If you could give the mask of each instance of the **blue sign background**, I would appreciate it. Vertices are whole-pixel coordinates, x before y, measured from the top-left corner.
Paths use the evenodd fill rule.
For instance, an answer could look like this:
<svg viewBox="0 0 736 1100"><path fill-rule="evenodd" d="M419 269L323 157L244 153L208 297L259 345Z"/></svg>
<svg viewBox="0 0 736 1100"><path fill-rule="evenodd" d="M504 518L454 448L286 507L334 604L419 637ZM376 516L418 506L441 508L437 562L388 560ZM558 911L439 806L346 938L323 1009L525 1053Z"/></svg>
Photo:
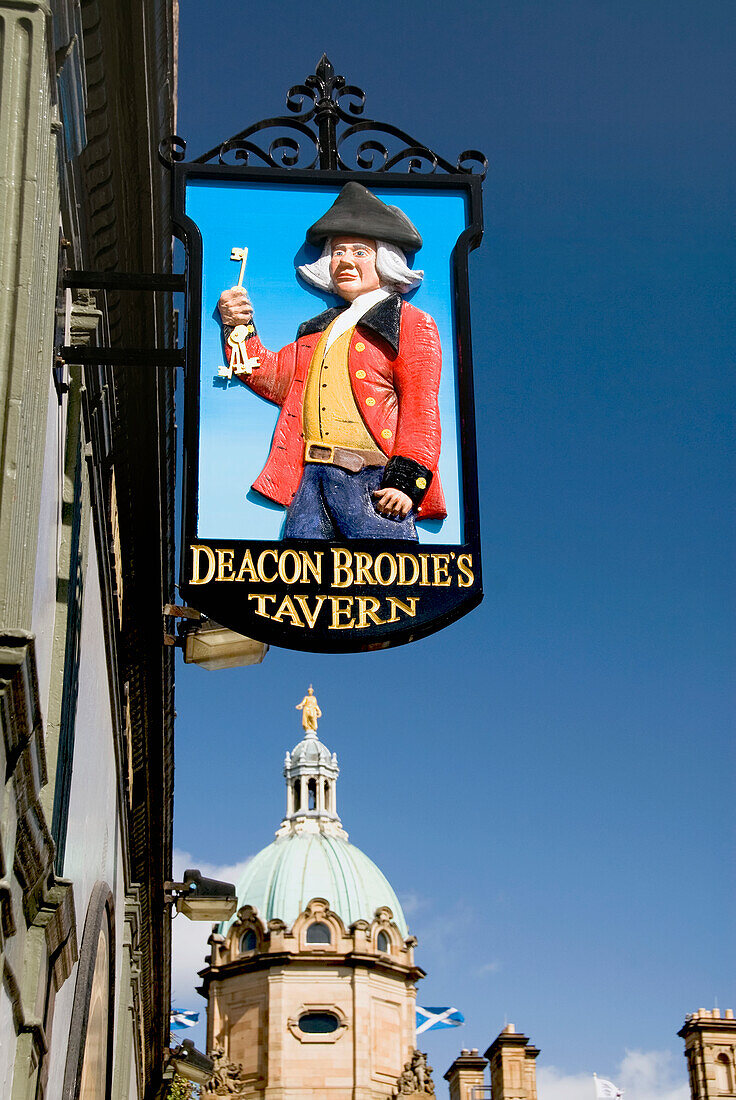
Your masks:
<svg viewBox="0 0 736 1100"><path fill-rule="evenodd" d="M299 324L341 300L308 287L296 274L294 266L317 258L317 250L305 244L305 230L330 207L340 187L201 180L187 181L186 212L200 229L203 245L198 532L199 538L280 539L285 511L250 488L266 461L279 410L236 380L228 381L217 378L218 366L225 364L217 302L222 291L238 282L240 263L229 260L232 247L247 247L249 252L244 282L254 305L254 319L263 345L276 350L294 340ZM417 524L420 544L463 544L461 466L457 396L457 345L455 336L451 268L451 253L468 220L464 193L370 186L383 201L400 206L421 232L424 244L413 265L426 271L423 284L407 298L437 321L444 359L439 401L442 441L439 467L448 513L446 520L424 520Z"/></svg>

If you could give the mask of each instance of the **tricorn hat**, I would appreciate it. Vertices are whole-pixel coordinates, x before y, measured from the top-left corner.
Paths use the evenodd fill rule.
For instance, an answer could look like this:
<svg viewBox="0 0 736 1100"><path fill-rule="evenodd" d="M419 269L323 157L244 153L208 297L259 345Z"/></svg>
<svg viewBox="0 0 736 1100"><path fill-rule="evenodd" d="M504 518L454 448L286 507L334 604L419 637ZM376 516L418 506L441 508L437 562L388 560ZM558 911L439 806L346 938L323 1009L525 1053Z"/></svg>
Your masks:
<svg viewBox="0 0 736 1100"><path fill-rule="evenodd" d="M422 237L407 216L396 206L387 205L359 183L351 181L344 186L333 204L325 214L307 230L306 239L310 244L321 245L325 239L344 234L353 234L373 239L379 239L396 245L406 251L416 251L422 247Z"/></svg>

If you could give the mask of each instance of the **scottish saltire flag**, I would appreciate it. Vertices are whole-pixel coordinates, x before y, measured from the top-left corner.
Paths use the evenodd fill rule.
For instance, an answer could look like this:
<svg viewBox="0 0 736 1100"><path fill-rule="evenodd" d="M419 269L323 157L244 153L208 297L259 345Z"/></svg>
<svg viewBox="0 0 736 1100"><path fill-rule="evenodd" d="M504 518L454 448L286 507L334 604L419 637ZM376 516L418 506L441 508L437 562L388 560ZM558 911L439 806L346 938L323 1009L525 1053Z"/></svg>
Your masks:
<svg viewBox="0 0 736 1100"><path fill-rule="evenodd" d="M623 1093L609 1080L600 1078L594 1073L594 1077L596 1092L596 1100L621 1100Z"/></svg>
<svg viewBox="0 0 736 1100"><path fill-rule="evenodd" d="M430 1030L456 1027L462 1025L465 1021L463 1014L454 1007L422 1007L416 1006L416 1035Z"/></svg>
<svg viewBox="0 0 736 1100"><path fill-rule="evenodd" d="M192 1027L197 1024L199 1017L199 1012L172 1009L170 1015L170 1030L177 1030Z"/></svg>

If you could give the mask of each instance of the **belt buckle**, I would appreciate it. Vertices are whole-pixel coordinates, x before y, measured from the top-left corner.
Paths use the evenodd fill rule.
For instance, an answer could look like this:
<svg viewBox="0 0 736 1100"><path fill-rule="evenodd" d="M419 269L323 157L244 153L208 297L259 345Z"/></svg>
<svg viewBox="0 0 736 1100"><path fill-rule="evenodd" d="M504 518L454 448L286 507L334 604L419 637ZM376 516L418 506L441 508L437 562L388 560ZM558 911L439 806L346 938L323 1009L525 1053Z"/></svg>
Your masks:
<svg viewBox="0 0 736 1100"><path fill-rule="evenodd" d="M306 447L306 452L305 457L306 461L321 464L332 464L334 459L334 454L335 446L332 444L326 444L314 442L309 442ZM313 454L314 450L319 451L326 452L326 457L318 457Z"/></svg>

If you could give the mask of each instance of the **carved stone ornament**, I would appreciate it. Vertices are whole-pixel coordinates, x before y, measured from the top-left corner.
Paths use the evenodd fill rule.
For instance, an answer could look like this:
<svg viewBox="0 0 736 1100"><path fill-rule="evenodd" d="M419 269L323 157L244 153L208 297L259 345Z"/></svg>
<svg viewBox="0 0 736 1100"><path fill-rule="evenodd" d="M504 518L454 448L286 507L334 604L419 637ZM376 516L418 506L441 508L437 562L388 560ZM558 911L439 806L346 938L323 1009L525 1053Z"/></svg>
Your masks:
<svg viewBox="0 0 736 1100"><path fill-rule="evenodd" d="M432 1078L432 1067L428 1065L426 1054L415 1049L409 1061L405 1063L403 1071L397 1080L397 1084L392 1094L393 1099L408 1096L414 1096L423 1097L436 1095Z"/></svg>
<svg viewBox="0 0 736 1100"><path fill-rule="evenodd" d="M201 1095L206 1096L245 1098L246 1094L246 1079L242 1065L231 1061L221 1047L217 1043L209 1054L214 1064L214 1071L210 1082L202 1088Z"/></svg>

